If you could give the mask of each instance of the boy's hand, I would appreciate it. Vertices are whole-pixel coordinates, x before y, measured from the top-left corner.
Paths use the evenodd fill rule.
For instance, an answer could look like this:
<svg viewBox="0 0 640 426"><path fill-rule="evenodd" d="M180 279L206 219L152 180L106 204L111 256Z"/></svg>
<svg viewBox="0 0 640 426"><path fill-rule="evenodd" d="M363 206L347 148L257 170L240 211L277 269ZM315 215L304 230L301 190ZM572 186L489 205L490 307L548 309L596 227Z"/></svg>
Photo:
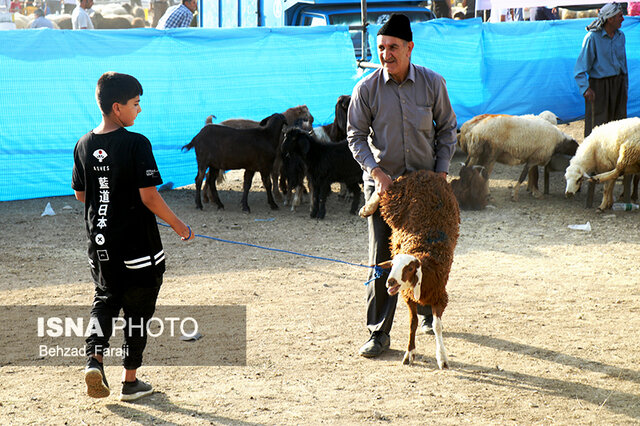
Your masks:
<svg viewBox="0 0 640 426"><path fill-rule="evenodd" d="M195 238L195 234L192 231L190 227L190 226L187 225L188 230L188 234L186 237L184 236L181 237L182 241L186 241L184 242L191 240Z"/></svg>
<svg viewBox="0 0 640 426"><path fill-rule="evenodd" d="M189 241L195 238L195 234L189 226L181 222L179 224L174 227L174 231L180 236L182 241Z"/></svg>

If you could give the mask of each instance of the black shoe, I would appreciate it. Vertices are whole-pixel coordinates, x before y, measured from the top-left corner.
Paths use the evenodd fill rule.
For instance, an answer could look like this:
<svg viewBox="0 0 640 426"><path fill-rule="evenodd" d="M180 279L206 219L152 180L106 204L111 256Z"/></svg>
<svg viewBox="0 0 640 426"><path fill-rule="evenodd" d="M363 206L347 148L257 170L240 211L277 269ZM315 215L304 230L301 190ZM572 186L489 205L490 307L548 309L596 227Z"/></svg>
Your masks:
<svg viewBox="0 0 640 426"><path fill-rule="evenodd" d="M425 334L434 335L434 331L432 327L433 318L434 317L431 316L427 317L420 317L420 325L419 327L421 331Z"/></svg>
<svg viewBox="0 0 640 426"><path fill-rule="evenodd" d="M93 357L89 357L85 371L85 380L87 387L87 393L90 397L97 398L103 398L110 395L110 389L104 373L103 364L97 361L97 359Z"/></svg>
<svg viewBox="0 0 640 426"><path fill-rule="evenodd" d="M382 332L374 332L371 336L369 340L360 348L359 353L362 356L371 358L372 357L377 357L390 347L390 338L386 333Z"/></svg>
<svg viewBox="0 0 640 426"><path fill-rule="evenodd" d="M122 390L120 396L120 401L133 401L150 394L154 391L151 385L140 380L136 379L136 381L132 382L122 382Z"/></svg>

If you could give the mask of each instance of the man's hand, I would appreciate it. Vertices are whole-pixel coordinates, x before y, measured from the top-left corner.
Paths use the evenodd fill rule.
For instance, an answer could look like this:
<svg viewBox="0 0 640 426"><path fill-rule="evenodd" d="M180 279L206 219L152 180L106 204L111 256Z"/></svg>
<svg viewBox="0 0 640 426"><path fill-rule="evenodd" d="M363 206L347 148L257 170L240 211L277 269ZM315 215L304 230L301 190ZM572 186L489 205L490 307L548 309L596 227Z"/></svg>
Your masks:
<svg viewBox="0 0 640 426"><path fill-rule="evenodd" d="M592 103L595 101L595 92L590 88L588 88L584 93L583 95L586 100Z"/></svg>
<svg viewBox="0 0 640 426"><path fill-rule="evenodd" d="M377 194L382 195L389 187L392 183L391 177L384 172L380 167L376 167L371 171L371 175L375 182L375 189Z"/></svg>

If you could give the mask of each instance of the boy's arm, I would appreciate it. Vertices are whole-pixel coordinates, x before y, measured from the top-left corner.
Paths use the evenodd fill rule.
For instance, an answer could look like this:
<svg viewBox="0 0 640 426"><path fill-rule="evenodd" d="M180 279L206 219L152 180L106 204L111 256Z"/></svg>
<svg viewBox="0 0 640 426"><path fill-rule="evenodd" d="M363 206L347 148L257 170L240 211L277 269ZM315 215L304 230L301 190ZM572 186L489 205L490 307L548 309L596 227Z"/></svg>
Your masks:
<svg viewBox="0 0 640 426"><path fill-rule="evenodd" d="M73 192L75 192L75 196L77 200L83 203L85 202L85 191L77 191L77 190Z"/></svg>
<svg viewBox="0 0 640 426"><path fill-rule="evenodd" d="M139 188L141 199L144 205L157 216L171 226L174 231L184 240L189 240L194 238L194 234L191 232L190 228L179 219L166 203L162 197L157 191L156 186L150 186L152 187Z"/></svg>

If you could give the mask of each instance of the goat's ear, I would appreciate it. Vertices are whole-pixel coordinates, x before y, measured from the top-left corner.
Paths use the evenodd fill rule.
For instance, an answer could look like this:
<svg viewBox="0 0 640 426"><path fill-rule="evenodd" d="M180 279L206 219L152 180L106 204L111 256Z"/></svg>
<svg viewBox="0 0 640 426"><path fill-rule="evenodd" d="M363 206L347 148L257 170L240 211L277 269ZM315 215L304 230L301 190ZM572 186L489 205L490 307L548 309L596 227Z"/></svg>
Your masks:
<svg viewBox="0 0 640 426"><path fill-rule="evenodd" d="M388 260L377 264L377 266L383 269L390 269L392 266L392 260Z"/></svg>

